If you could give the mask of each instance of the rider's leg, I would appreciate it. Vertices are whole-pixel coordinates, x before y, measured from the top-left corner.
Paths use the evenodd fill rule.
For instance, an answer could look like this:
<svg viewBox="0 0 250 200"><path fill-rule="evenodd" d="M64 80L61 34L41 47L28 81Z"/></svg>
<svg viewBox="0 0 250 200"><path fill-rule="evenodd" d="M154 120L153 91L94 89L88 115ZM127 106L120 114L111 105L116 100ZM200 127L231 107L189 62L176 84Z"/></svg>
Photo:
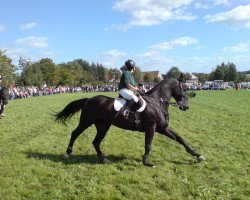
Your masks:
<svg viewBox="0 0 250 200"><path fill-rule="evenodd" d="M135 103L139 102L139 98L133 93L134 92L128 89L125 88L121 90L120 89L119 93L122 97L128 100L129 100L129 101L125 103L123 107L122 107L120 112L125 116L128 109L129 111L133 106Z"/></svg>

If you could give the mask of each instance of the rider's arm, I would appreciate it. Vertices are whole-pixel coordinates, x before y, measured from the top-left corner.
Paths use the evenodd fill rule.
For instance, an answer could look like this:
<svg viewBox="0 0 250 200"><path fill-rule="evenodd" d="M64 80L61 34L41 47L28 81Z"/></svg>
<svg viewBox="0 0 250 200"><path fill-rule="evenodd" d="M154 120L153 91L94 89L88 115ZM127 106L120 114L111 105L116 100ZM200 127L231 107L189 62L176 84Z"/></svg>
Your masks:
<svg viewBox="0 0 250 200"><path fill-rule="evenodd" d="M140 89L137 87L135 87L130 84L127 84L127 88L133 91L138 91Z"/></svg>

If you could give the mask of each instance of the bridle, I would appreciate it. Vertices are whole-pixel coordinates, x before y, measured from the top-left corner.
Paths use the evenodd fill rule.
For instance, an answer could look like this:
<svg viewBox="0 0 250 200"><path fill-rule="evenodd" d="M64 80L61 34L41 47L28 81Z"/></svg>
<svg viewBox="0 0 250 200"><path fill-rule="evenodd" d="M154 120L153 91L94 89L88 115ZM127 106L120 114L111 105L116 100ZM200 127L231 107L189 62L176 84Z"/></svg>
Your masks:
<svg viewBox="0 0 250 200"><path fill-rule="evenodd" d="M183 101L184 95L182 93L183 89L184 91L183 84L181 83L179 83L179 85L181 89L181 96L179 101L174 102L170 102L168 99L160 97L152 96L147 96L154 99L155 99L164 105L170 105L176 107L183 107L184 105ZM146 93L142 94L140 92L138 93L142 96L146 95L144 94ZM145 101L152 102L148 100L147 100Z"/></svg>
<svg viewBox="0 0 250 200"><path fill-rule="evenodd" d="M181 100L175 102L171 102L166 99L160 98L160 101L172 106L176 107L180 108L178 107L184 106L183 100L184 96L185 95L181 95ZM178 83L180 84L181 92L182 94L182 92L184 88L183 89L183 84L182 83Z"/></svg>
<svg viewBox="0 0 250 200"><path fill-rule="evenodd" d="M178 107L179 103L177 102L169 102L169 101L165 99L165 101L163 98L159 98L160 102L170 105L177 107ZM155 96L154 98L156 98ZM157 99L158 99L158 98L157 97Z"/></svg>

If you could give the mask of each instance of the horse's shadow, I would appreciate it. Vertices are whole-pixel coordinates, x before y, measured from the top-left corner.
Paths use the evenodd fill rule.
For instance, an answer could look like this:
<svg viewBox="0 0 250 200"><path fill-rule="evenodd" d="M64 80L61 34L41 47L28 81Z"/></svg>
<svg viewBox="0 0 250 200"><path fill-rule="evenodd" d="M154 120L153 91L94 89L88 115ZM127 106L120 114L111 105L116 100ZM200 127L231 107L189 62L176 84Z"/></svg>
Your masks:
<svg viewBox="0 0 250 200"><path fill-rule="evenodd" d="M88 155L73 155L69 158L67 160L64 156L64 155L48 153L35 152L27 151L25 152L23 152L29 160L30 159L45 160L49 160L56 163L62 163L66 165L83 164L89 164L94 165L99 164L97 158L96 154ZM123 155L119 156L115 155L106 155L108 156L104 156L112 163L118 163L128 159L127 157ZM197 164L197 161L192 160L186 161L182 161L166 160L167 162L172 163L178 165L193 165ZM140 162L140 160L138 159L134 159L135 161Z"/></svg>
<svg viewBox="0 0 250 200"><path fill-rule="evenodd" d="M97 158L97 157L95 154L91 155L73 155L69 158L67 159L63 156L65 155L46 153L35 152L27 151L25 152L23 152L26 156L29 159L34 158L38 160L48 160L52 161L56 163L63 163L67 165L74 164L90 164L92 165L99 164ZM120 162L126 159L126 157L125 156L107 155L109 156L105 156L111 163L115 163Z"/></svg>

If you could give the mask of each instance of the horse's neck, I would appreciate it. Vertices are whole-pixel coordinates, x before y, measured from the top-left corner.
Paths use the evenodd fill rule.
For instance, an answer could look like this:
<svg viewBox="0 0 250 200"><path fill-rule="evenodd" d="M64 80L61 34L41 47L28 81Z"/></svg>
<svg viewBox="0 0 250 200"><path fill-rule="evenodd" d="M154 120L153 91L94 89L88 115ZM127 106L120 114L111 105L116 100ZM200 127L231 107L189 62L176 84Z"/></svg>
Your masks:
<svg viewBox="0 0 250 200"><path fill-rule="evenodd" d="M172 87L173 79L166 79L162 81L156 85L153 89L148 92L147 93L148 96L161 98L163 99L170 100L172 96L172 89L171 89Z"/></svg>
<svg viewBox="0 0 250 200"><path fill-rule="evenodd" d="M162 100L170 101L171 97L172 97L171 92L170 90L166 91L164 91L164 92L160 89L153 91L147 95L147 96L155 98L164 99Z"/></svg>

